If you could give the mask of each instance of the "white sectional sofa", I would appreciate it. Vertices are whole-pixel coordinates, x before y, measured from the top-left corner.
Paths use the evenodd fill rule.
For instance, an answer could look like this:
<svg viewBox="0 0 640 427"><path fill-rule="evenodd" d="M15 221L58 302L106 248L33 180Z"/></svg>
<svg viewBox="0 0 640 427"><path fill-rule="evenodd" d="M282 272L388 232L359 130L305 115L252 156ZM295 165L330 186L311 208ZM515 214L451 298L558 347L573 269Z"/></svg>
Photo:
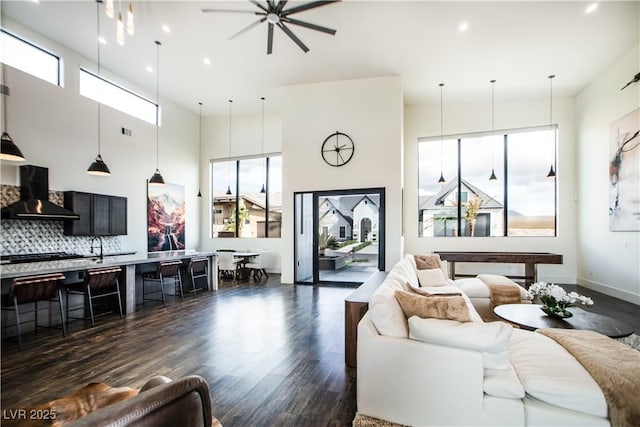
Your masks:
<svg viewBox="0 0 640 427"><path fill-rule="evenodd" d="M409 290L409 286L419 287L414 257L408 254L393 267L386 279L371 297L368 312L358 324L357 361L357 402L359 414L410 426L610 426L606 401L600 388L578 361L554 340L538 333L515 329L503 322L483 323L470 298L463 293L472 322L462 323L451 320L412 318L407 320L395 297L395 290ZM449 287L459 289L454 281Z"/></svg>

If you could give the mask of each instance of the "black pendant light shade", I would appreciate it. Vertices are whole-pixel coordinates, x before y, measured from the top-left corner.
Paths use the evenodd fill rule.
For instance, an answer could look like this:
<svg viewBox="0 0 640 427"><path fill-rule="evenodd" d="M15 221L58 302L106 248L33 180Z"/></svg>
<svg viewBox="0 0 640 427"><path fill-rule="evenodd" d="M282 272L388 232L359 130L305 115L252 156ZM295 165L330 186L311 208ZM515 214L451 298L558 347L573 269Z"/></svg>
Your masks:
<svg viewBox="0 0 640 427"><path fill-rule="evenodd" d="M203 197L201 191L199 190L197 194L197 197L201 198Z"/></svg>
<svg viewBox="0 0 640 427"><path fill-rule="evenodd" d="M489 178L490 181L495 180L497 180L497 177L496 177L494 169L492 168L491 174Z"/></svg>
<svg viewBox="0 0 640 427"><path fill-rule="evenodd" d="M264 183L261 188L260 193L264 194L265 193L266 193L265 187Z"/></svg>
<svg viewBox="0 0 640 427"><path fill-rule="evenodd" d="M548 178L552 179L556 177L556 173L552 164L550 167L549 173L548 171L547 178Z"/></svg>
<svg viewBox="0 0 640 427"><path fill-rule="evenodd" d="M444 177L442 171L441 174L438 180L438 183L445 183L446 181Z"/></svg>
<svg viewBox="0 0 640 427"><path fill-rule="evenodd" d="M94 162L90 166L87 170L87 173L92 175L99 176L110 176L111 172L106 164L103 160L100 154L98 154Z"/></svg>
<svg viewBox="0 0 640 427"><path fill-rule="evenodd" d="M159 53L161 42L156 40L155 43L157 46L157 61L156 74L157 78L156 87L156 168L154 173L150 179L148 184L159 185L164 185L165 181L160 173L158 165L159 163L159 97Z"/></svg>
<svg viewBox="0 0 640 427"><path fill-rule="evenodd" d="M1 138L1 151L0 158L1 160L18 161L24 161L25 158L21 151L13 141L11 137L7 132L3 132Z"/></svg>
<svg viewBox="0 0 640 427"><path fill-rule="evenodd" d="M149 181L149 184L160 185L166 184L161 174L160 173L159 169L156 169Z"/></svg>
<svg viewBox="0 0 640 427"><path fill-rule="evenodd" d="M232 195L231 188L230 190L230 186L229 184L227 190L225 194L228 195Z"/></svg>
<svg viewBox="0 0 640 427"><path fill-rule="evenodd" d="M86 172L91 175L98 176L110 176L111 173L108 167L101 157L101 150L100 127L101 119L100 102L97 102L98 109L97 110L97 131L98 153L93 163L89 167ZM99 6L102 0L96 0L96 19L97 37L99 40L100 34L100 27ZM98 76L101 72L100 61L100 42L98 39L97 46L97 56Z"/></svg>

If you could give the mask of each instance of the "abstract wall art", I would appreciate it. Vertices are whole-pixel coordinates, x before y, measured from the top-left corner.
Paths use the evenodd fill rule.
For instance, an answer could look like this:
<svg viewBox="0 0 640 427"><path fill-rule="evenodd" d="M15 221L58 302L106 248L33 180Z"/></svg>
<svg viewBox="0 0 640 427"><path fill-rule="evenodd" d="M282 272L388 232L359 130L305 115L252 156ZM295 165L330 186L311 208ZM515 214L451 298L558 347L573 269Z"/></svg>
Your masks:
<svg viewBox="0 0 640 427"><path fill-rule="evenodd" d="M610 129L609 166L609 231L640 231L640 108L611 123Z"/></svg>

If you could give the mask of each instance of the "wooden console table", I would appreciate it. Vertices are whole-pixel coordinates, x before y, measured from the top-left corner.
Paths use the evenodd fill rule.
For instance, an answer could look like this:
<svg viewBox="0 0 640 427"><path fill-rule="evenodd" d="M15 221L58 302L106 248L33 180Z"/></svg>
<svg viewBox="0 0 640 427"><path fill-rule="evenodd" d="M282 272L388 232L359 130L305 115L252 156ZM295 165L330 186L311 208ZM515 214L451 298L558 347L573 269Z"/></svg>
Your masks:
<svg viewBox="0 0 640 427"><path fill-rule="evenodd" d="M433 251L440 255L440 259L448 261L450 267L450 275L451 279L456 279L455 266L456 262L496 263L516 263L525 264L525 271L523 276L507 276L514 279L524 279L526 287L537 281L537 264L563 264L563 256L559 254L547 253L523 252L443 252Z"/></svg>
<svg viewBox="0 0 640 427"><path fill-rule="evenodd" d="M345 361L348 367L355 368L357 365L357 334L358 324L361 319L368 310L368 303L371 296L382 283L387 276L386 272L379 271L375 273L358 288L345 299Z"/></svg>

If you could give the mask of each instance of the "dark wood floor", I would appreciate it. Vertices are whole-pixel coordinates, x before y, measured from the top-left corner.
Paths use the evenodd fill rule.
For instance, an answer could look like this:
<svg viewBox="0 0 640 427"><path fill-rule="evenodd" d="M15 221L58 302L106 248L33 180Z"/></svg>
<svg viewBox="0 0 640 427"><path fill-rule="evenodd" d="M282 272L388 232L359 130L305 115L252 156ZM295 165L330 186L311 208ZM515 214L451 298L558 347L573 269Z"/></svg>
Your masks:
<svg viewBox="0 0 640 427"><path fill-rule="evenodd" d="M356 411L355 372L344 365L344 300L353 288L281 285L277 275L272 275L268 282L239 284L223 282L219 291L187 298L184 303L174 302L165 309L157 304L143 308L122 320L112 315L99 318L94 329L81 321L71 322L69 336L64 340L59 331L44 331L35 338L32 333L25 336L24 351L18 352L15 342L2 342L1 404L3 409L26 407L46 402L71 392L91 382L103 382L115 386L140 387L150 376L161 375L176 378L191 374L202 375L210 385L214 414L226 426L350 426ZM583 288L576 291L592 296L596 303L591 309L624 320L640 332L639 307Z"/></svg>

